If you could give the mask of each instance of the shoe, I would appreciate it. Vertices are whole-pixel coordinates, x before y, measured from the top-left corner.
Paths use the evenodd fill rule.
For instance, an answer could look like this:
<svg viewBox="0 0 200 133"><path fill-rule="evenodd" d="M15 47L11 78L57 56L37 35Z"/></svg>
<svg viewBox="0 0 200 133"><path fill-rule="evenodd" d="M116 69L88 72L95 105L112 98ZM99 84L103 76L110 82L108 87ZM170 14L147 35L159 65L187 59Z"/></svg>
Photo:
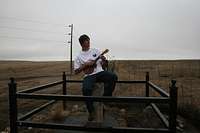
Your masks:
<svg viewBox="0 0 200 133"><path fill-rule="evenodd" d="M89 113L88 120L89 121L93 121L95 119L95 115L93 111L92 113Z"/></svg>

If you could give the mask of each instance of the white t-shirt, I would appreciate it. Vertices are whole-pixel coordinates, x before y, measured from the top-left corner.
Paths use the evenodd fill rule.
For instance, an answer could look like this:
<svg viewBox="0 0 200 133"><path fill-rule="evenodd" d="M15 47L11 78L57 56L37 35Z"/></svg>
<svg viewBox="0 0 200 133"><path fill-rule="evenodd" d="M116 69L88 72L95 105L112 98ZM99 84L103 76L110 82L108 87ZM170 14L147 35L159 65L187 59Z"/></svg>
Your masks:
<svg viewBox="0 0 200 133"><path fill-rule="evenodd" d="M95 60L101 53L98 49L92 48L91 48L87 51L80 51L76 57L75 56L74 65L74 70L78 69L78 68L86 62L90 61L91 60ZM84 76L92 75L100 72L104 70L103 69L101 63L101 59L99 59L96 64L97 64L97 65L96 69L95 67L93 73L89 74L87 74Z"/></svg>

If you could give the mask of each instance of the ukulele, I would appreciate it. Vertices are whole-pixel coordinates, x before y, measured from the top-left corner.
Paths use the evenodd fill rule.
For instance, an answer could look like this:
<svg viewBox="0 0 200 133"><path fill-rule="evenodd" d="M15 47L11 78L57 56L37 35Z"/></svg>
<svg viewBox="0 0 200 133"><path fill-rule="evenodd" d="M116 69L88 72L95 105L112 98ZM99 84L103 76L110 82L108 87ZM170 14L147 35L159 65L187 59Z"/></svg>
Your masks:
<svg viewBox="0 0 200 133"><path fill-rule="evenodd" d="M94 64L90 66L85 67L83 71L85 74L91 74L94 70L96 68L97 64L96 65L97 61L101 58L100 57L109 52L109 50L107 49L105 50L94 60Z"/></svg>

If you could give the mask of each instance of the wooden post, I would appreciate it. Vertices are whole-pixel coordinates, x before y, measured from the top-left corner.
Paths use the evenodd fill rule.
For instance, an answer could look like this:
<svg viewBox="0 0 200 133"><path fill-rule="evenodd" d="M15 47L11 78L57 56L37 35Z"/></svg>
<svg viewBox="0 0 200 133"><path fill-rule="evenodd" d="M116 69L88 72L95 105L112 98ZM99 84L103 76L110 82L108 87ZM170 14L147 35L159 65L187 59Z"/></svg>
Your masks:
<svg viewBox="0 0 200 133"><path fill-rule="evenodd" d="M69 25L70 29L71 27L71 32L67 35L70 35L71 40L67 43L70 43L70 75L72 75L72 68L73 70L72 61L72 45L73 41L72 43L73 39L73 24Z"/></svg>
<svg viewBox="0 0 200 133"><path fill-rule="evenodd" d="M64 71L63 74L63 95L67 95L67 91L66 88L67 90L66 85L66 75ZM66 102L67 101L63 100L63 110L66 110Z"/></svg>
<svg viewBox="0 0 200 133"><path fill-rule="evenodd" d="M149 72L146 72L146 97L149 97L149 83L148 85L149 79Z"/></svg>
<svg viewBox="0 0 200 133"><path fill-rule="evenodd" d="M177 89L178 89L175 84L176 84L176 80L173 80L171 81L172 85L170 87L170 110L169 114L170 112L169 117L169 126L171 133L176 133L176 125L177 109Z"/></svg>
<svg viewBox="0 0 200 133"><path fill-rule="evenodd" d="M16 93L17 85L14 80L14 78L10 78L10 83L8 84L9 88L9 108L10 124L10 133L17 133L17 100Z"/></svg>

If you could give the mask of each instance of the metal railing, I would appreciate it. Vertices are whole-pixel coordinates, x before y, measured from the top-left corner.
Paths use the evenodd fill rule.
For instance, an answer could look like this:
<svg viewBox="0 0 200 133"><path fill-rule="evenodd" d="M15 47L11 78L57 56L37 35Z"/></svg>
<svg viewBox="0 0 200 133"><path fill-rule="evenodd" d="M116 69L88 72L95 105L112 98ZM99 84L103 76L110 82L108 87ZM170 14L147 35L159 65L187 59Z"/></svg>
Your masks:
<svg viewBox="0 0 200 133"><path fill-rule="evenodd" d="M146 74L146 80L142 81L118 81L115 83L132 84L146 84L146 95L143 97L133 97L111 96L113 97L107 96L91 96L71 95L67 95L67 83L82 83L82 80L66 80L66 75L67 74L63 73L63 80L48 84L20 91L17 91L17 84L14 79L15 78L10 78L9 89L9 103L10 123L10 127L11 133L18 133L18 127L33 127L37 128L60 129L70 130L93 131L97 131L102 132L100 131L121 132L141 132L141 133L145 132L172 133L176 133L176 128L177 106L177 92L176 81L172 79L169 94L159 87L152 83L149 79L149 71ZM165 128L145 128L123 127L86 127L82 125L61 124L53 123L43 123L28 121L27 119L49 106L53 104L57 101L63 101L63 109L66 110L66 105L65 101L84 101L90 99L94 101L101 102L113 102L136 103L145 103L151 106L157 115L164 124ZM50 100L50 101L31 111L19 117L18 116L18 112L17 99L31 99ZM38 94L34 93L34 92L55 86L62 84L62 95L54 94ZM160 103L169 105L169 120L167 120L155 103ZM149 91L150 87L161 95L158 97L151 97Z"/></svg>

